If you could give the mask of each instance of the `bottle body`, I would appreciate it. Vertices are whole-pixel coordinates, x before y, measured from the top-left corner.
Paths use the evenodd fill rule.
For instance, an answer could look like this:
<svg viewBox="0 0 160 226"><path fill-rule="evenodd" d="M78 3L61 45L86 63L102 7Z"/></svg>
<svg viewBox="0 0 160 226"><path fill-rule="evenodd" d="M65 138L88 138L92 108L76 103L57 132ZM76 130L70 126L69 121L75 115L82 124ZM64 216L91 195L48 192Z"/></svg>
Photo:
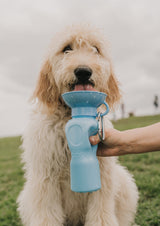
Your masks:
<svg viewBox="0 0 160 226"><path fill-rule="evenodd" d="M97 117L74 117L70 120L69 120L66 126L66 134L68 142L69 147L71 152L71 156L72 156L70 165L71 183L71 190L77 192L90 192L95 191L101 188L100 176L99 163L97 157L96 158L97 145L93 146L90 144L89 140L89 136L94 135L97 133L98 129L98 124L96 118Z"/></svg>
<svg viewBox="0 0 160 226"><path fill-rule="evenodd" d="M68 143L69 148L71 152L70 174L71 176L71 190L77 192L90 192L98 190L102 187L101 186L99 164L96 154L97 149L98 145L93 146L90 144L89 137L93 135L97 134L99 125L96 119L97 116L103 117L105 115L109 112L109 107L105 100L107 95L105 93L94 91L89 91L83 90L81 91L74 91L68 92L63 94L62 97L65 102L72 110L72 119L67 122L65 131ZM106 107L106 111L102 113L97 114L97 108L99 108L103 103Z"/></svg>

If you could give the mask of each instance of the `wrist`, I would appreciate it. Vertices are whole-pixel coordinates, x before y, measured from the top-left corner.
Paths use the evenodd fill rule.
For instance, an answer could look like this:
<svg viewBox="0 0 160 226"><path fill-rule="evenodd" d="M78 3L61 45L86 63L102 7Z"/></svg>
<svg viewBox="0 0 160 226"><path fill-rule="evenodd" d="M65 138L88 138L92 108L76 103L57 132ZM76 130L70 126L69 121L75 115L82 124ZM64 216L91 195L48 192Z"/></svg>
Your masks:
<svg viewBox="0 0 160 226"><path fill-rule="evenodd" d="M125 154L129 154L133 153L134 147L134 143L131 136L130 135L130 131L128 130L126 131L122 131L120 132L120 136L119 149L120 153Z"/></svg>

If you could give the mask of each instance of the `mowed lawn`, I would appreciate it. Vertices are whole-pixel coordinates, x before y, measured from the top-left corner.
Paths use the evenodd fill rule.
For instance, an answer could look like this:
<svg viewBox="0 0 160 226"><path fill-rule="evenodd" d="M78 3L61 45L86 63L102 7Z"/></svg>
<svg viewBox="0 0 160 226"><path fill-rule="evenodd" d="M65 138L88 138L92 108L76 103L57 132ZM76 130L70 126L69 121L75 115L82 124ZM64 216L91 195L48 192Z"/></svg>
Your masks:
<svg viewBox="0 0 160 226"><path fill-rule="evenodd" d="M139 190L140 196L137 215L136 218L136 223L141 226L160 226L160 152L150 153L124 156L120 157L120 160L123 165L125 165L134 176L137 185ZM18 215L16 211L16 200L19 193L23 186L24 182L23 175L22 166L20 162L20 156L21 152L19 148L20 144L21 144L20 137L11 137L9 138L1 138L0 141L0 226L20 226L21 224ZM160 121L160 115L155 116L133 117L126 119L120 120L114 123L115 127L120 130L131 129L137 127L146 126Z"/></svg>

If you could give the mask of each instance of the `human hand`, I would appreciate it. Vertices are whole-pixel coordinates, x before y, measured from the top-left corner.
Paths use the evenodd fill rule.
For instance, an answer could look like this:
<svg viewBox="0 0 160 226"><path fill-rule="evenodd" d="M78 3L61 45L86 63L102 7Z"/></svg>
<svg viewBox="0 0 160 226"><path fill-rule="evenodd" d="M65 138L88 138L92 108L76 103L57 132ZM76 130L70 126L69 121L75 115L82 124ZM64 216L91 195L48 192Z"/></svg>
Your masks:
<svg viewBox="0 0 160 226"><path fill-rule="evenodd" d="M155 151L159 151L160 149L160 122L146 127L132 129L124 131L119 131L115 129L111 128L109 128L105 129L105 140L101 143L98 134L95 136L90 137L90 141L92 145L94 145L98 144L98 146L97 155L105 157L106 156L117 156L127 154L136 154L150 152Z"/></svg>
<svg viewBox="0 0 160 226"><path fill-rule="evenodd" d="M123 132L121 132L115 129L111 128L105 130L105 139L102 143L100 140L98 134L89 138L92 145L94 145L98 144L98 146L97 155L100 156L104 157L109 156L116 156L120 155L127 154L127 152L123 150L123 143L124 145L123 138Z"/></svg>

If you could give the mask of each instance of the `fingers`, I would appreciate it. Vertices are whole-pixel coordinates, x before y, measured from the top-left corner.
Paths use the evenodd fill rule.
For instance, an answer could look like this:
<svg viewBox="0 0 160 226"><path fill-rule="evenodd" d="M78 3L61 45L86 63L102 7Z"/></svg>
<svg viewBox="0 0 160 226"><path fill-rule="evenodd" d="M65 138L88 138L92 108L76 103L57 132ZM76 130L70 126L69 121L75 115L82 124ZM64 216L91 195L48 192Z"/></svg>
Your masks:
<svg viewBox="0 0 160 226"><path fill-rule="evenodd" d="M121 155L126 154L124 150L122 149L123 145L123 142L121 142L121 132L115 129L111 128L110 128L106 130L105 131L105 140L102 142L100 139L98 134L89 138L90 142L92 145L96 145L98 144L97 156L105 157L110 156L117 156Z"/></svg>
<svg viewBox="0 0 160 226"><path fill-rule="evenodd" d="M98 144L100 141L98 134L94 136L91 136L89 139L91 144L94 145Z"/></svg>
<svg viewBox="0 0 160 226"><path fill-rule="evenodd" d="M117 152L115 150L106 148L106 146L104 144L100 143L100 140L98 134L94 136L91 136L89 139L91 144L94 145L95 145L99 143L98 149L97 152L97 156L102 157L116 156L117 154Z"/></svg>
<svg viewBox="0 0 160 226"><path fill-rule="evenodd" d="M115 133L116 133L116 130L111 128L106 130L105 131L105 140L103 142L105 145L108 141L108 137L109 139L110 134ZM98 132L95 136L91 136L89 139L91 144L94 145L99 144L97 143L101 142L99 137Z"/></svg>

